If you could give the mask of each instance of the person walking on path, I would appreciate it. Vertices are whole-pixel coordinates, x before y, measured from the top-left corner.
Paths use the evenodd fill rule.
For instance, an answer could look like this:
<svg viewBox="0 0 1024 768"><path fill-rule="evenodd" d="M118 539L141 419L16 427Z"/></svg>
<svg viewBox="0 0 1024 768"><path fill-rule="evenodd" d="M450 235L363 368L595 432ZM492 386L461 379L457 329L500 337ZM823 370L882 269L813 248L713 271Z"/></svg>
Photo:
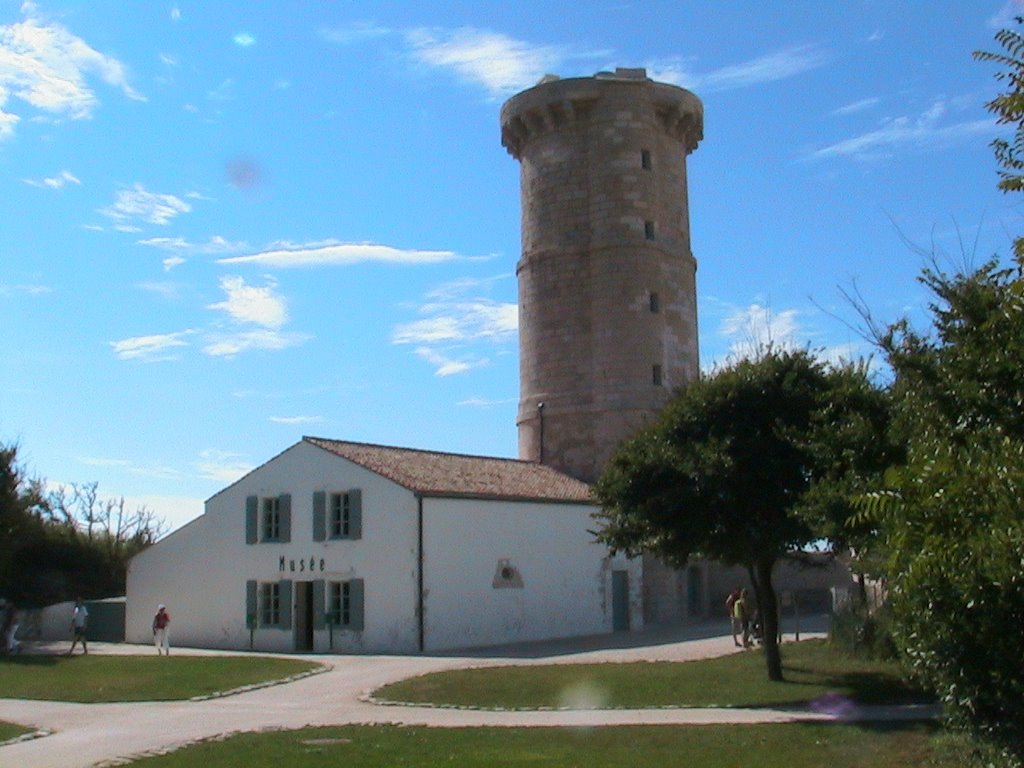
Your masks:
<svg viewBox="0 0 1024 768"><path fill-rule="evenodd" d="M740 622L736 617L734 607L736 602L740 597L741 591L741 587L736 587L729 595L725 603L728 615L730 619L732 637L735 645L740 647L740 643L737 638L740 628Z"/></svg>
<svg viewBox="0 0 1024 768"><path fill-rule="evenodd" d="M84 654L88 654L88 650L86 636L88 621L88 611L84 605L82 600L79 596L76 600L71 623L72 627L73 641L67 655L71 656L78 642L81 641Z"/></svg>
<svg viewBox="0 0 1024 768"><path fill-rule="evenodd" d="M747 648L751 647L750 626L751 611L748 602L748 593L746 589L742 589L738 598L734 603L733 608L733 614L734 620L740 624L742 635L742 647Z"/></svg>
<svg viewBox="0 0 1024 768"><path fill-rule="evenodd" d="M12 655L16 653L20 650L20 644L16 637L19 627L18 615L16 607L13 602L8 602L5 609L0 637L3 641L3 648L6 653Z"/></svg>
<svg viewBox="0 0 1024 768"><path fill-rule="evenodd" d="M165 605L160 604L154 617L152 625L155 645L158 651L158 655L170 655L169 636L169 627L170 617L166 610Z"/></svg>

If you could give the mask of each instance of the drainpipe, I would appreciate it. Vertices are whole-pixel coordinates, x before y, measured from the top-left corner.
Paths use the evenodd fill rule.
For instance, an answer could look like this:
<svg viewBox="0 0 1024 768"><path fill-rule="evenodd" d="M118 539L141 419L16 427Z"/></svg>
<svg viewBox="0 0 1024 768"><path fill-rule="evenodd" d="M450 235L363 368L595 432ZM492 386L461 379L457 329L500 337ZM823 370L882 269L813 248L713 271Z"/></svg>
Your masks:
<svg viewBox="0 0 1024 768"><path fill-rule="evenodd" d="M538 463L543 464L544 462L544 413L545 403L541 402L537 404L537 409L539 421L539 456Z"/></svg>
<svg viewBox="0 0 1024 768"><path fill-rule="evenodd" d="M424 553L423 549L424 539L423 497L417 494L417 606L416 610L418 625L418 648L420 653L424 652L425 646L424 586Z"/></svg>

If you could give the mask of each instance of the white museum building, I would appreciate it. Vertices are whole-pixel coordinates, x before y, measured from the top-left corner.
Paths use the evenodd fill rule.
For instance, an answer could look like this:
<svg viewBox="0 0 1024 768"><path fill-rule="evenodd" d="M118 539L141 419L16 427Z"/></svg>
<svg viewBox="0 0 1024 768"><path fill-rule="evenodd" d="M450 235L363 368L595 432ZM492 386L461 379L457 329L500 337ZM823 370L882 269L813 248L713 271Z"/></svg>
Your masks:
<svg viewBox="0 0 1024 768"><path fill-rule="evenodd" d="M158 604L167 604L171 617L171 637L174 644L209 648L328 652L423 652L639 629L643 622L641 560L612 555L596 539L589 485L536 462L463 455L307 437L207 500L204 514L132 559L127 578L126 641L150 642L152 616Z"/></svg>

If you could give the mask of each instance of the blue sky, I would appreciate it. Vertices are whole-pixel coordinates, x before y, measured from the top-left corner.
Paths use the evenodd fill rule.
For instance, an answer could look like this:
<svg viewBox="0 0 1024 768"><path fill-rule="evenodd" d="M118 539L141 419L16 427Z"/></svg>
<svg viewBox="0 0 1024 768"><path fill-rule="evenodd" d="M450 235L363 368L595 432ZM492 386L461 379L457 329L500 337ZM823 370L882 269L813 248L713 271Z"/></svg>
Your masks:
<svg viewBox="0 0 1024 768"><path fill-rule="evenodd" d="M1007 253L1021 228L1019 202L1000 193L989 142L1001 132L982 105L999 91L995 66L971 60L1024 6L1006 1L709 3L613 0L567 5L546 2L149 2L138 0L21 3L0 0L0 384L0 442L17 442L29 471L54 485L98 481L101 495L147 506L176 527L202 512L203 500L306 434L485 455L515 456L518 387L515 264L520 251L518 165L501 147L497 112L505 99L551 72L567 78L623 67L646 67L651 77L692 89L705 105L705 138L689 160L692 242L697 261L701 358L706 369L758 338L816 347L831 357L868 354L839 288L858 291L880 321L920 316L928 298L915 280L927 251L955 264Z"/></svg>

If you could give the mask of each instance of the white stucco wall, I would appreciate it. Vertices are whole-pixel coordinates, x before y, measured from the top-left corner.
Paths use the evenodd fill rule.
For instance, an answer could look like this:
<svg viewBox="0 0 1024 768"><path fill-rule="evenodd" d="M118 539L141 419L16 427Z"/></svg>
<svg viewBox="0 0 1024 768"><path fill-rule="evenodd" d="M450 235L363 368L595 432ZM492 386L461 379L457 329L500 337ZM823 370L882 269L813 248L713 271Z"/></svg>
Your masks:
<svg viewBox="0 0 1024 768"><path fill-rule="evenodd" d="M630 628L641 628L641 561L608 557L607 549L593 541L593 505L559 504L425 498L424 503L425 650L429 651L612 632L612 570L626 570L630 577ZM516 571L511 583L495 576L505 562Z"/></svg>
<svg viewBox="0 0 1024 768"><path fill-rule="evenodd" d="M418 632L414 618L416 606L416 504L413 494L361 467L304 442L290 448L209 500L205 514L134 558L129 568L127 588L126 639L130 642L151 642L151 619L159 603L166 604L171 615L171 644L238 649L249 648L250 634L246 624L246 584L249 579L261 582L364 579L365 628L361 633L334 629L334 651L384 650L414 652L418 646ZM313 541L312 498L314 491L346 491L353 488L362 489L362 539L319 542ZM245 505L247 496L276 496L287 493L292 495L291 542L246 544ZM254 634L255 650L294 651L295 639L292 630L260 628ZM315 632L315 651L328 651L329 631Z"/></svg>
<svg viewBox="0 0 1024 768"><path fill-rule="evenodd" d="M250 648L250 631L247 625L247 582L293 581L293 601L297 601L298 582L363 580L363 630L317 629L313 634L314 652L419 652L419 499L411 492L351 462L303 441L295 445L207 501L205 514L135 557L129 567L127 584L126 639L130 642L152 642L151 620L158 604L166 604L171 615L170 636L172 645L233 649ZM634 630L642 627L642 568L639 560L609 559L605 548L593 542L592 505L423 498L424 651L610 632L613 627L612 571L626 571L629 585L629 624ZM315 491L342 492L356 488L362 491L362 538L319 542L313 540L313 495ZM246 497L273 497L291 494L291 542L246 544ZM293 629L256 628L251 645L257 651L295 651L298 647L293 603ZM499 562L506 560L515 570L523 586L494 587Z"/></svg>

